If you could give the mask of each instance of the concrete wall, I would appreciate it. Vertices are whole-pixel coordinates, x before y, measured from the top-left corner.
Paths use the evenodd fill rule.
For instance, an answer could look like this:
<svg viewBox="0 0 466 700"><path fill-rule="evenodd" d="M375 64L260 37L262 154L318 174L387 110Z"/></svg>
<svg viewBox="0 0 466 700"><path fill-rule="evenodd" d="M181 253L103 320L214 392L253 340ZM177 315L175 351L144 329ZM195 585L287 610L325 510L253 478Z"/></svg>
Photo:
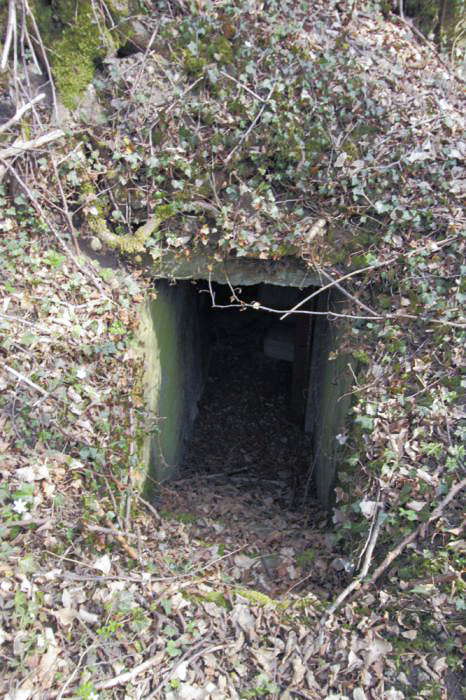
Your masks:
<svg viewBox="0 0 466 700"><path fill-rule="evenodd" d="M143 461L147 466L147 486L175 477L190 438L197 411L197 404L204 388L208 365L207 333L203 327L204 316L200 309L201 299L190 282L180 281L172 284L165 279L156 282L156 299L146 301L141 321L145 368L145 403L148 410L157 417L157 430L145 440ZM305 430L312 434L313 449L310 459L314 470L318 499L325 507L329 506L342 448L335 435L343 432L351 398L343 395L350 391L352 381L348 366L349 357L337 353L341 340L336 324L323 315L314 317L309 387L305 416ZM334 294L322 293L318 296L317 311L325 311L342 303Z"/></svg>
<svg viewBox="0 0 466 700"><path fill-rule="evenodd" d="M326 316L315 316L308 397L308 404L306 410L305 431L312 433L312 446L311 465L314 471L318 499L324 507L329 507L337 473L339 460L344 448L335 436L344 432L346 419L350 406L350 393L352 378L348 365L350 358L344 354L338 352L341 341L341 332L335 322L329 321ZM342 302L334 292L331 296L323 292L318 298L317 311L325 311L331 308L340 307Z"/></svg>
<svg viewBox="0 0 466 700"><path fill-rule="evenodd" d="M176 472L191 434L197 411L197 404L204 386L206 366L201 324L196 295L188 282L171 283L160 279L155 285L156 298L146 302L141 321L141 333L144 347L145 363L144 391L147 409L158 418L156 431L146 439L143 458L148 467L148 481L152 483L172 478Z"/></svg>

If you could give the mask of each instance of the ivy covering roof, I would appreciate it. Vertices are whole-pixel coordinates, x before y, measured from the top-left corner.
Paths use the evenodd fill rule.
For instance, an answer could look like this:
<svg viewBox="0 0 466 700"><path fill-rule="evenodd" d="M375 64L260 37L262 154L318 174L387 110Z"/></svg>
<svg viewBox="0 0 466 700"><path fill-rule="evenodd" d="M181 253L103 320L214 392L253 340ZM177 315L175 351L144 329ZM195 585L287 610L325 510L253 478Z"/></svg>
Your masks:
<svg viewBox="0 0 466 700"><path fill-rule="evenodd" d="M185 250L208 245L218 257L232 253L238 256L273 257L306 252L335 264L366 253L382 239L401 242L405 234L417 237L457 227L466 188L462 163L466 152L461 84L425 44L415 42L407 25L385 22L379 14L357 14L350 22L329 4L271 3L268 14L247 3L223 3L205 12L190 12L178 16L160 11L154 18L153 42L146 52L107 60L95 83L105 116L98 127L89 131L93 166L100 207L110 229L120 235L147 221L155 223L143 244L156 258L162 249Z"/></svg>

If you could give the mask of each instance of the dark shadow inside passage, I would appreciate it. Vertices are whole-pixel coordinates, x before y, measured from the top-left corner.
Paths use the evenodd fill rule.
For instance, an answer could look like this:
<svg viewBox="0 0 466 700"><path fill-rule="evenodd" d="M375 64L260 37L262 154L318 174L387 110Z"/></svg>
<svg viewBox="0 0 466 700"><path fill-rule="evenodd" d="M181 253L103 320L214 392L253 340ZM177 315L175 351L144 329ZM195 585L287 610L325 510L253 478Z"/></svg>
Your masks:
<svg viewBox="0 0 466 700"><path fill-rule="evenodd" d="M193 286L196 291L202 340L201 350L205 376L205 382L193 428L181 468L183 478L200 474L211 478L234 477L236 481L243 480L245 488L260 485L273 487L283 507L296 507L312 496L312 434L306 427L313 329L312 316L305 314L293 314L282 322L278 313L234 306L231 287L201 282ZM235 289L238 299L248 304L258 303L270 309L287 310L306 297L313 290L259 284Z"/></svg>

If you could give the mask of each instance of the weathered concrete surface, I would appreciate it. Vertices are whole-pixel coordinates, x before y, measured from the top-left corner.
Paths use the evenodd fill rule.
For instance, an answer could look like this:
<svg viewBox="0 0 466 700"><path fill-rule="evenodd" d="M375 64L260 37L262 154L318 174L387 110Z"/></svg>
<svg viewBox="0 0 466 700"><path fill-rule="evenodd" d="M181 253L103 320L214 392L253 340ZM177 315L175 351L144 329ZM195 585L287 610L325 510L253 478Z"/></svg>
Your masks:
<svg viewBox="0 0 466 700"><path fill-rule="evenodd" d="M350 407L350 392L352 380L348 365L350 358L344 354L338 352L342 339L335 323L322 316L314 316L313 340L308 395L306 411L305 430L311 433L313 446L311 467L314 472L318 499L324 507L329 507L345 438L336 438L344 434L346 417ZM330 308L340 307L342 302L333 292L331 296L323 292L318 297L317 311L325 311Z"/></svg>
<svg viewBox="0 0 466 700"><path fill-rule="evenodd" d="M144 391L147 409L158 418L157 430L147 438L143 451L143 459L148 466L149 481L159 482L173 477L182 458L186 444L189 439L197 409L197 403L203 389L206 367L203 358L200 322L196 300L188 283L171 284L164 279L156 283L156 299L147 301L141 315L140 332L144 347L145 367Z"/></svg>
<svg viewBox="0 0 466 700"><path fill-rule="evenodd" d="M147 438L144 446L143 461L147 466L148 486L175 477L190 437L207 374L208 360L207 332L203 326L205 317L199 307L208 297L196 294L192 282L159 280L156 283L156 300L146 301L140 323L145 365L145 404L149 413L157 417L157 430ZM313 447L309 465L314 471L318 500L327 508L330 504L342 449L341 440L336 437L343 432L350 401L351 376L348 367L349 358L337 351L341 342L337 324L327 319L326 315L317 315L313 317L312 346L309 373L309 388L305 412L305 430L312 434ZM265 351L283 359L293 360L293 325L276 326L284 335L266 337ZM326 311L342 303L334 294L324 293L318 296L317 311ZM241 276L234 284L245 284ZM292 295L291 302L297 301Z"/></svg>
<svg viewBox="0 0 466 700"><path fill-rule="evenodd" d="M321 286L321 280L298 258L288 257L276 261L270 260L261 260L257 258L237 258L229 257L225 261L217 262L213 261L211 256L198 253L188 258L172 256L168 254L153 264L152 272L155 278L209 280L220 284L245 285L253 285L262 283L282 286L304 288L308 286Z"/></svg>

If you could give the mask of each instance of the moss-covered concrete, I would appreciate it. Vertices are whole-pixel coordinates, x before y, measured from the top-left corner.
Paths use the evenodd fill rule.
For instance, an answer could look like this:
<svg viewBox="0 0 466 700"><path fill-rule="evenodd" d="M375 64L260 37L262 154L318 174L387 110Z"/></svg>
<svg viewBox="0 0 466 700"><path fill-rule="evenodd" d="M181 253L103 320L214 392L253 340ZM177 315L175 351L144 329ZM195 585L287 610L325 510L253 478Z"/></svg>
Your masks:
<svg viewBox="0 0 466 700"><path fill-rule="evenodd" d="M156 284L156 299L147 301L141 312L140 335L144 351L145 372L144 389L146 410L157 417L157 430L147 438L143 448L143 462L147 467L149 494L155 483L171 479L176 475L183 458L197 412L197 403L203 390L207 366L207 349L204 344L202 322L192 285L188 282L160 280ZM318 498L324 507L329 507L343 447L338 437L344 430L350 402L351 374L348 368L349 357L339 351L342 329L324 316L314 316L310 376L310 386L306 411L306 430L313 434L313 449L310 460L314 470ZM324 311L339 302L322 293L318 311Z"/></svg>
<svg viewBox="0 0 466 700"><path fill-rule="evenodd" d="M109 51L115 51L116 44L111 34L105 27L94 10L91 0L84 0L78 3L73 0L55 0L52 4L39 0L35 4L35 13L41 34L49 50L49 60L57 89L61 100L66 107L73 109L78 105L80 96L92 80L94 75L96 62L103 59Z"/></svg>
<svg viewBox="0 0 466 700"><path fill-rule="evenodd" d="M117 1L107 2L107 10L112 18L111 29L108 25L109 15L102 15L98 5L90 0L51 0L36 0L31 4L41 36L48 51L48 58L60 99L66 108L73 109L77 107L83 94L94 76L97 65L106 57L113 54L131 39L134 33L131 23L131 17L135 10L134 3Z"/></svg>
<svg viewBox="0 0 466 700"><path fill-rule="evenodd" d="M174 212L173 207L169 205L160 205L153 216L148 219L146 223L137 228L135 232L119 235L112 231L107 222L106 215L107 202L105 197L98 197L94 185L86 172L82 170L83 181L81 188L81 197L87 217L86 222L89 232L94 238L94 249L99 250L103 244L112 249L125 254L135 254L144 253L147 240L156 232L161 224L172 216Z"/></svg>
<svg viewBox="0 0 466 700"><path fill-rule="evenodd" d="M352 376L348 366L351 358L340 350L343 332L340 326L323 316L316 316L314 323L310 378L306 416L306 430L313 435L313 448L311 457L315 478L317 497L324 507L329 507L340 460L344 447L344 438L336 437L345 433L345 424L350 405L350 392L352 384ZM333 294L333 299L324 293L318 296L318 311L324 311L342 303Z"/></svg>
<svg viewBox="0 0 466 700"><path fill-rule="evenodd" d="M204 381L204 365L202 355L202 341L195 297L187 283L170 284L166 281L159 281L156 286L156 299L148 300L141 311L140 333L145 355L145 385L146 407L158 417L158 429L146 439L143 458L148 467L149 486L174 476L182 458L197 411L197 402L202 392Z"/></svg>
<svg viewBox="0 0 466 700"><path fill-rule="evenodd" d="M165 252L161 255L160 259L154 261L151 271L155 278L192 279L209 279L220 284L230 284L252 285L264 283L273 285L303 288L320 284L320 279L317 273L310 269L303 261L296 257L287 257L278 261L254 258L240 258L228 257L224 260L220 261L213 259L211 251L195 251L188 257Z"/></svg>

